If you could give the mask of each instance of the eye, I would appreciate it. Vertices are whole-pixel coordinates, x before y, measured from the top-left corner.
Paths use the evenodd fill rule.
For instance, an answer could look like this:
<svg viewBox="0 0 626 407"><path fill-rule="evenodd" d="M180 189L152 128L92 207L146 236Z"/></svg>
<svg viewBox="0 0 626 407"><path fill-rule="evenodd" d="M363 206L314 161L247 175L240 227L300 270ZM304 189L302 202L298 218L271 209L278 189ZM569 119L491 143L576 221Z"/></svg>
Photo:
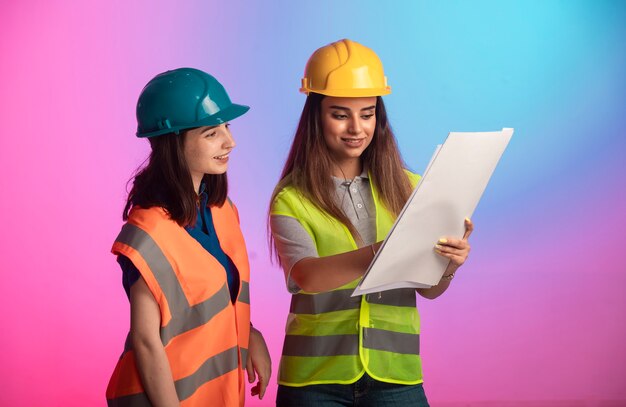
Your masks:
<svg viewBox="0 0 626 407"><path fill-rule="evenodd" d="M216 131L209 131L205 136L206 138L210 138L214 137L217 133Z"/></svg>
<svg viewBox="0 0 626 407"><path fill-rule="evenodd" d="M338 113L332 113L332 117L339 120L344 120L348 118L348 116L344 114Z"/></svg>
<svg viewBox="0 0 626 407"><path fill-rule="evenodd" d="M371 119L374 115L374 113L369 113L371 114L367 114L361 115L361 118L367 120Z"/></svg>

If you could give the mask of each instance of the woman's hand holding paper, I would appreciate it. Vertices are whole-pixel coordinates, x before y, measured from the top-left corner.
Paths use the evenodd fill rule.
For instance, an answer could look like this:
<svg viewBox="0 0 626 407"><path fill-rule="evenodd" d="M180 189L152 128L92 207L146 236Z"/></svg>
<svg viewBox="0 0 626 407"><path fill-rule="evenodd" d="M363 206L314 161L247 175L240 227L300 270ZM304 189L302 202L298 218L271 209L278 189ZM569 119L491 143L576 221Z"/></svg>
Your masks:
<svg viewBox="0 0 626 407"><path fill-rule="evenodd" d="M449 259L450 262L444 274L444 276L450 275L456 272L456 271L467 259L471 248L468 239L474 229L474 224L469 218L465 218L465 232L462 239L458 239L450 237L444 237L440 239L435 246L435 252L440 255Z"/></svg>

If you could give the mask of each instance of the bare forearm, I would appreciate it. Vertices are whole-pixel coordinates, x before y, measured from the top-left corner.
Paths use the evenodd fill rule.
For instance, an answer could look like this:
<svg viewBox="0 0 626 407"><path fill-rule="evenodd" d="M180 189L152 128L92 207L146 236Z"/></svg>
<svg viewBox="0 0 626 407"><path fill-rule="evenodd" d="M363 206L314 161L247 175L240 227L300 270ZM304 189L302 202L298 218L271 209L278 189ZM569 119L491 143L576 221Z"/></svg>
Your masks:
<svg viewBox="0 0 626 407"><path fill-rule="evenodd" d="M377 243L353 251L331 256L316 258L306 258L301 260L292 268L291 277L303 290L311 292L319 292L328 291L342 286L360 277L364 274L373 258L372 245L375 252L381 244Z"/></svg>
<svg viewBox="0 0 626 407"><path fill-rule="evenodd" d="M450 281L445 280L441 280L438 284L427 289L421 288L416 291L423 297L429 299L435 299L441 295L447 290L450 285Z"/></svg>
<svg viewBox="0 0 626 407"><path fill-rule="evenodd" d="M130 289L131 312L131 337L136 359L138 371L145 391L154 407L171 407L180 405L176 392L168 359L159 335L160 317L159 307L144 280L140 278Z"/></svg>
<svg viewBox="0 0 626 407"><path fill-rule="evenodd" d="M144 388L153 406L158 407L178 407L180 403L177 396L169 363L163 345L159 342L143 341L142 340L133 341L139 374Z"/></svg>
<svg viewBox="0 0 626 407"><path fill-rule="evenodd" d="M459 267L452 263L450 263L446 269L443 275L438 284L427 289L418 289L416 290L419 294L425 298L430 299L434 299L440 296L447 290L450 285L451 281Z"/></svg>
<svg viewBox="0 0 626 407"><path fill-rule="evenodd" d="M465 232L461 240L451 237L446 237L440 238L435 246L435 253L450 260L448 265L440 281L437 285L427 289L417 289L417 292L422 296L429 299L435 299L444 293L450 285L450 283L458 269L463 265L468 256L470 249L468 239L474 229L474 224L469 218L465 218Z"/></svg>

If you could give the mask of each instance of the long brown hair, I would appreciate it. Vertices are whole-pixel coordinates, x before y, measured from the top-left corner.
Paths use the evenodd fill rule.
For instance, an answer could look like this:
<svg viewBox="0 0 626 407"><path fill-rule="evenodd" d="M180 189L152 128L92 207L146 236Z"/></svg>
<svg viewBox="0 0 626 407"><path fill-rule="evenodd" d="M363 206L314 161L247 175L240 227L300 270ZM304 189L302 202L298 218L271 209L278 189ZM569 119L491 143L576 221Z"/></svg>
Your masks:
<svg viewBox="0 0 626 407"><path fill-rule="evenodd" d="M357 241L362 242L356 229L334 199L335 193L332 178L333 162L330 151L324 141L321 118L321 101L325 96L311 92L306 99L292 145L278 183L273 192L270 204L270 209L279 192L287 186L292 186L323 212L344 224ZM377 97L375 113L376 123L374 135L371 143L361 156L362 163L369 170L373 186L377 189L382 204L392 213L397 216L410 196L412 189L409 179L404 171L405 165L401 157L396 140L389 123L382 97ZM270 233L270 246L275 253L274 241Z"/></svg>
<svg viewBox="0 0 626 407"><path fill-rule="evenodd" d="M186 136L186 132L179 135L167 134L150 138L151 152L146 165L138 169L132 179L133 185L128 195L123 213L123 219L127 221L130 210L135 206L146 208L157 206L162 207L168 212L170 218L182 226L194 225L197 217L196 209L198 198L184 154L184 144ZM203 178L208 196L208 205L222 206L226 200L228 187L226 173L222 174L205 174Z"/></svg>

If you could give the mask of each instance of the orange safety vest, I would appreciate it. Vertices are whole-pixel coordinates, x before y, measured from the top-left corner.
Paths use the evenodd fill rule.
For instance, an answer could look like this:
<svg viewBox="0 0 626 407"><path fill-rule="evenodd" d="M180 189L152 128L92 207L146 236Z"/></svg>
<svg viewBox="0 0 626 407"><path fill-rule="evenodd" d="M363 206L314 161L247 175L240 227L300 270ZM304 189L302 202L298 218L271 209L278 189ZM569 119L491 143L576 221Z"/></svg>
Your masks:
<svg viewBox="0 0 626 407"><path fill-rule="evenodd" d="M183 407L206 406L243 406L245 398L244 372L248 347L250 324L249 285L249 264L244 240L239 225L238 215L235 207L228 203L220 207L211 207L214 224L221 247L238 269L240 280L240 289L234 306L231 300L225 271L221 264L181 227L168 216L164 209L157 207L148 209L134 208L129 215L128 221L123 227L112 248L114 254L127 256L139 271L159 306L161 315L160 337L168 358L178 397ZM122 407L131 406L151 406L140 379L129 333L123 353L118 362L109 383L106 394L108 406Z"/></svg>

